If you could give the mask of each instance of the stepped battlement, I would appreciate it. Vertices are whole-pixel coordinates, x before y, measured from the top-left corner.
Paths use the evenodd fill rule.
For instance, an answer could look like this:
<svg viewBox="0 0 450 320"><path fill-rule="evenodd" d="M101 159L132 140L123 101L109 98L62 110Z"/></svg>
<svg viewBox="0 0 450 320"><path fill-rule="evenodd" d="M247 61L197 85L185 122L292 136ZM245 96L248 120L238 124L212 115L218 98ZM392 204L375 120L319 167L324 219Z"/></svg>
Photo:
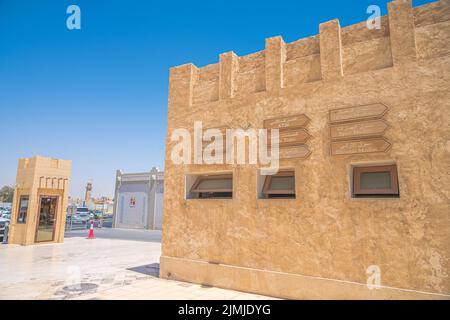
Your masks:
<svg viewBox="0 0 450 320"><path fill-rule="evenodd" d="M219 63L209 65L199 68L192 64L187 64L171 68L170 83L171 92L176 88L177 94L171 96L169 102L186 104L193 106L265 91L275 91L280 89L318 81L330 81L353 74L388 68L420 59L435 58L450 53L450 0L442 0L418 7L412 9L411 0L396 0L388 4L388 15L381 17L381 29L368 29L366 21L341 28L338 18L319 25L319 34L289 43L285 43L281 36L266 39L265 50L239 57L233 52L220 54Z"/></svg>

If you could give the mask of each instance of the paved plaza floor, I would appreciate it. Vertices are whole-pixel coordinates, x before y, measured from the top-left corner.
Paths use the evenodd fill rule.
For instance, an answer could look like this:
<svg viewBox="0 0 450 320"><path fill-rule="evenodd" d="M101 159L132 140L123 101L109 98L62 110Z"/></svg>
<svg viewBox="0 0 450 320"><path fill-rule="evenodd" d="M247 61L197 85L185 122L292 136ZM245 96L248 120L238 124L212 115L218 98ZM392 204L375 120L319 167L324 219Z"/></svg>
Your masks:
<svg viewBox="0 0 450 320"><path fill-rule="evenodd" d="M87 230L73 231L66 234L65 242L61 244L45 244L30 246L8 245L0 245L0 299L202 299L266 299L268 297L171 280L160 279L158 275L159 271L159 259L161 251L161 231L103 229L96 231L96 240L86 240Z"/></svg>

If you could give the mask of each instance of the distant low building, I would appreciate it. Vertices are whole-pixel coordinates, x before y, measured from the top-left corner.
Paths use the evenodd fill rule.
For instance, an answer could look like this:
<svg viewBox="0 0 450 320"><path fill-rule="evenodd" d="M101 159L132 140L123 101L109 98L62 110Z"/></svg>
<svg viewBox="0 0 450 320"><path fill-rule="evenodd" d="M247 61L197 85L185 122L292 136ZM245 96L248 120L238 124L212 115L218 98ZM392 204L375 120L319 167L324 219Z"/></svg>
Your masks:
<svg viewBox="0 0 450 320"><path fill-rule="evenodd" d="M164 173L159 171L156 167L149 172L139 173L123 173L118 169L116 176L116 181L114 203L113 227L118 228L145 229L152 229L161 230L162 226L162 213Z"/></svg>
<svg viewBox="0 0 450 320"><path fill-rule="evenodd" d="M113 213L114 203L95 203L94 208L95 211L99 211L103 212L107 214L111 214Z"/></svg>

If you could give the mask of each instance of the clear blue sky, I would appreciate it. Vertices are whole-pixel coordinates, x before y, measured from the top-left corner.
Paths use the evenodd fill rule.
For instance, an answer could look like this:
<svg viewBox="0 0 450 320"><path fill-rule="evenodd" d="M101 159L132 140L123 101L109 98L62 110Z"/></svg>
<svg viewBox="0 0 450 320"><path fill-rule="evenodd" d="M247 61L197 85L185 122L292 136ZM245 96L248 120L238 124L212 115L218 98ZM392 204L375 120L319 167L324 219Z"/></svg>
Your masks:
<svg viewBox="0 0 450 320"><path fill-rule="evenodd" d="M149 170L153 166L163 167L167 102L168 73L169 67L191 62L199 66L217 62L219 53L233 50L240 56L264 49L265 38L281 34L286 42L317 34L319 23L339 17L342 26L353 24L367 19L366 8L372 4L380 5L383 16L387 10L387 1L373 0L288 1L236 0L183 1L99 0L46 0L40 1L0 0L0 186L14 183L18 158L39 155L73 160L71 195L80 196L88 179L93 179L95 195L113 195L116 168L128 172ZM71 3L81 7L82 30L69 31L66 27L66 9ZM433 1L415 0L414 6Z"/></svg>

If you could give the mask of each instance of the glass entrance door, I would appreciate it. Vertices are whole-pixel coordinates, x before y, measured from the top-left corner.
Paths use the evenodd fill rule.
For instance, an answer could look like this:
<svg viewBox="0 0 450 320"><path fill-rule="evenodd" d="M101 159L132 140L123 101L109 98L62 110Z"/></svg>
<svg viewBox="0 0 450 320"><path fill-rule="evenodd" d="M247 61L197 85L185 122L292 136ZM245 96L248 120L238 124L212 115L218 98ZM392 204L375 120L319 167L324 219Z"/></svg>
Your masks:
<svg viewBox="0 0 450 320"><path fill-rule="evenodd" d="M54 238L54 229L56 221L56 213L58 200L58 196L42 196L40 199L39 213L37 230L35 242L52 241Z"/></svg>

